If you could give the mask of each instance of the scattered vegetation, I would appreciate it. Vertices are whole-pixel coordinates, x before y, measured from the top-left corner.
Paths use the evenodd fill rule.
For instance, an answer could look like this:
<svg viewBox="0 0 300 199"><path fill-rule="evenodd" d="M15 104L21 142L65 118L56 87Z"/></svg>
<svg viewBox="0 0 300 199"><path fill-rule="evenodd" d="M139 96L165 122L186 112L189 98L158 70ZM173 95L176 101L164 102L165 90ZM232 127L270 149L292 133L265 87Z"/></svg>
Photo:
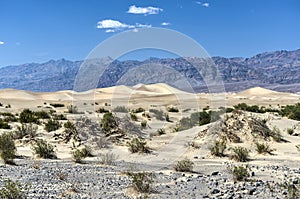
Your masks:
<svg viewBox="0 0 300 199"><path fill-rule="evenodd" d="M61 129L61 125L59 121L57 120L49 119L51 120L48 120L45 124L45 130L48 132L55 131L59 129L60 127Z"/></svg>
<svg viewBox="0 0 300 199"><path fill-rule="evenodd" d="M52 118L55 120L67 120L66 116L62 114L53 114Z"/></svg>
<svg viewBox="0 0 300 199"><path fill-rule="evenodd" d="M290 128L289 129L288 127L287 132L289 135L293 135L294 133L294 129Z"/></svg>
<svg viewBox="0 0 300 199"><path fill-rule="evenodd" d="M103 116L103 119L101 121L101 125L102 129L106 131L107 132L108 132L117 127L118 126L115 118L111 112L107 112L109 113L105 113Z"/></svg>
<svg viewBox="0 0 300 199"><path fill-rule="evenodd" d="M131 110L132 113L140 113L145 111L146 110L140 107L139 108Z"/></svg>
<svg viewBox="0 0 300 199"><path fill-rule="evenodd" d="M17 129L14 131L13 136L14 139L23 139L25 137L29 138L29 140L34 140L37 135L37 131L38 127L32 124L22 124L21 126L17 126Z"/></svg>
<svg viewBox="0 0 300 199"><path fill-rule="evenodd" d="M11 129L11 126L7 123L9 122L6 122L1 119L0 120L0 129Z"/></svg>
<svg viewBox="0 0 300 199"><path fill-rule="evenodd" d="M35 112L36 117L40 119L50 119L50 116L48 112L41 110L43 111L39 111Z"/></svg>
<svg viewBox="0 0 300 199"><path fill-rule="evenodd" d="M139 138L133 138L131 141L127 142L127 144L129 148L128 148L130 152L135 153L149 153L150 151L148 147L146 146L147 142Z"/></svg>
<svg viewBox="0 0 300 199"><path fill-rule="evenodd" d="M191 172L193 170L194 164L192 161L187 158L184 159L179 161L178 161L176 165L175 164L174 168L176 171L185 172Z"/></svg>
<svg viewBox="0 0 300 199"><path fill-rule="evenodd" d="M11 133L4 133L0 135L0 156L3 160L5 164L14 164L13 159L15 158L16 154L16 149L14 141Z"/></svg>
<svg viewBox="0 0 300 199"><path fill-rule="evenodd" d="M165 130L166 129L160 128L157 130L157 134L160 135L162 135L166 133Z"/></svg>
<svg viewBox="0 0 300 199"><path fill-rule="evenodd" d="M255 145L256 149L255 149L258 153L259 154L272 154L272 152L276 149L271 149L269 144L267 143L263 143L255 142Z"/></svg>
<svg viewBox="0 0 300 199"><path fill-rule="evenodd" d="M300 103L298 103L294 105L289 105L285 106L281 109L279 113L280 115L288 117L290 119L296 120L300 121Z"/></svg>
<svg viewBox="0 0 300 199"><path fill-rule="evenodd" d="M175 113L179 112L179 109L178 108L174 106L169 106L171 107L167 107L167 111L170 112L175 112Z"/></svg>
<svg viewBox="0 0 300 199"><path fill-rule="evenodd" d="M128 172L127 174L131 179L133 188L137 191L143 193L150 193L152 190L152 185L154 181L153 179L154 175L153 173L141 172Z"/></svg>
<svg viewBox="0 0 300 199"><path fill-rule="evenodd" d="M113 153L108 153L110 152L103 154L100 156L101 160L101 163L107 165L114 165L116 160L118 159L118 156Z"/></svg>
<svg viewBox="0 0 300 199"><path fill-rule="evenodd" d="M110 111L102 107L101 107L97 110L95 111L98 113L108 113Z"/></svg>
<svg viewBox="0 0 300 199"><path fill-rule="evenodd" d="M76 150L72 152L72 156L74 161L77 163L82 163L82 160L87 157L88 157L86 153L87 152L82 149L76 149Z"/></svg>
<svg viewBox="0 0 300 199"><path fill-rule="evenodd" d="M224 157L225 155L224 153L227 147L226 142L225 140L221 140L219 141L215 141L215 142L209 149L211 154L218 157Z"/></svg>
<svg viewBox="0 0 300 199"><path fill-rule="evenodd" d="M240 166L234 166L231 170L231 172L233 176L233 180L236 181L243 181L247 180L250 176L248 167Z"/></svg>
<svg viewBox="0 0 300 199"><path fill-rule="evenodd" d="M283 137L279 128L275 126L274 126L272 130L271 135L272 139L276 142L281 142L283 139Z"/></svg>
<svg viewBox="0 0 300 199"><path fill-rule="evenodd" d="M128 109L124 106L115 106L117 107L113 108L113 112L127 113L128 113Z"/></svg>
<svg viewBox="0 0 300 199"><path fill-rule="evenodd" d="M70 105L68 106L67 107L68 110L66 111L69 113L78 114L79 113L78 110L77 106Z"/></svg>
<svg viewBox="0 0 300 199"><path fill-rule="evenodd" d="M280 112L276 109L273 109L264 107L260 107L256 105L254 105L250 106L245 103L241 103L236 105L233 107L237 110L241 110L250 112L259 113L274 112Z"/></svg>
<svg viewBox="0 0 300 199"><path fill-rule="evenodd" d="M35 144L32 145L32 149L34 153L34 154L38 155L38 157L47 159L51 159L56 158L56 155L54 151L54 146L53 146L45 141L43 140L36 140Z"/></svg>
<svg viewBox="0 0 300 199"><path fill-rule="evenodd" d="M3 199L21 199L26 198L26 196L24 192L27 188L27 186L23 186L17 181L12 181L11 179L7 179L5 182L4 187L0 188L0 198Z"/></svg>
<svg viewBox="0 0 300 199"><path fill-rule="evenodd" d="M20 113L19 118L20 123L34 123L39 124L39 122L38 118L35 113L36 112L34 112L29 109L25 109Z"/></svg>
<svg viewBox="0 0 300 199"><path fill-rule="evenodd" d="M0 115L4 117L3 120L3 121L8 123L9 122L17 122L18 120L14 114L7 112L2 112L4 113L0 113Z"/></svg>
<svg viewBox="0 0 300 199"><path fill-rule="evenodd" d="M135 121L139 120L138 119L136 114L131 112L130 115L131 120Z"/></svg>
<svg viewBox="0 0 300 199"><path fill-rule="evenodd" d="M243 147L240 146L231 148L230 149L232 152L231 157L230 155L231 159L233 159L239 162L245 162L249 160L249 150Z"/></svg>

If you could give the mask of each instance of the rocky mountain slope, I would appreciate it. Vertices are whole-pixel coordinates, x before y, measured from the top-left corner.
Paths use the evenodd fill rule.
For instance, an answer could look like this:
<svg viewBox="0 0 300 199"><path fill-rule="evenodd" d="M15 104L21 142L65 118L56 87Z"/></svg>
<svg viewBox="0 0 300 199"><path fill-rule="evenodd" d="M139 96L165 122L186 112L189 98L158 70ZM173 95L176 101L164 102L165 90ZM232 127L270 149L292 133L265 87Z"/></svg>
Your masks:
<svg viewBox="0 0 300 199"><path fill-rule="evenodd" d="M227 91L237 91L246 89L255 86L259 86L280 91L300 92L300 50L288 51L283 50L279 51L262 53L249 58L235 58L213 57L212 59L220 71L225 87ZM207 91L202 75L207 75L208 60L201 58L184 58L170 59L166 58L162 59L155 58L151 58L144 61L134 61L136 60L121 61L115 60L110 65L99 80L98 87L105 87L123 84L131 86L140 83L145 83L145 84L162 82L172 84L170 85L184 89L188 87L187 83L191 85L197 92ZM83 61L70 61L63 59L59 60L52 60L41 64L33 63L14 66L0 67L0 88L10 88L34 91L47 91L72 90L77 73ZM100 66L104 63L103 59L88 62L95 67ZM197 63L201 68L200 73L195 69L191 63ZM105 58L106 63L110 58Z"/></svg>

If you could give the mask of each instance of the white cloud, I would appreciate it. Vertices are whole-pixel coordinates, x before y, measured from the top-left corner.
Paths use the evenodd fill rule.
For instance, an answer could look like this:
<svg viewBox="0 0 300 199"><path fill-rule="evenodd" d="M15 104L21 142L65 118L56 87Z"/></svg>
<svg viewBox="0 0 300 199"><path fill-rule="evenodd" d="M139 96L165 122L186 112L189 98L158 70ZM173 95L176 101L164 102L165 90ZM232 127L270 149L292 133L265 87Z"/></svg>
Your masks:
<svg viewBox="0 0 300 199"><path fill-rule="evenodd" d="M142 24L136 23L135 25L131 25L129 24L123 23L119 21L111 19L104 19L106 20L99 21L97 24L97 28L100 29L104 29L106 33L112 33L123 30L129 29L144 28L148 28L152 27L152 25Z"/></svg>
<svg viewBox="0 0 300 199"><path fill-rule="evenodd" d="M2 45L6 43L2 41L1 42L0 40L0 45Z"/></svg>
<svg viewBox="0 0 300 199"><path fill-rule="evenodd" d="M171 24L168 22L162 22L161 25L163 26L167 26Z"/></svg>
<svg viewBox="0 0 300 199"><path fill-rule="evenodd" d="M205 7L209 7L209 3L203 3L202 6Z"/></svg>
<svg viewBox="0 0 300 199"><path fill-rule="evenodd" d="M133 6L130 6L128 11L127 12L127 13L136 14L142 14L146 15L157 14L162 11L163 11L163 9L156 7L149 6L147 7L136 7L135 5L131 5Z"/></svg>
<svg viewBox="0 0 300 199"><path fill-rule="evenodd" d="M199 1L197 1L194 3L201 5L203 4Z"/></svg>

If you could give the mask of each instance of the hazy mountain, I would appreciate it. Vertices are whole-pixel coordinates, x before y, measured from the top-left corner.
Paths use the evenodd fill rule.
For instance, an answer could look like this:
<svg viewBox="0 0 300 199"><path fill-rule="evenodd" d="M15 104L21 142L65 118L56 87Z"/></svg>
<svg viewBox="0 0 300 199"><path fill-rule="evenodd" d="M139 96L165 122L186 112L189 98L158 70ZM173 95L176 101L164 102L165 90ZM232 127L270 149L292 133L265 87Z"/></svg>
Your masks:
<svg viewBox="0 0 300 199"><path fill-rule="evenodd" d="M98 87L106 87L118 84L133 85L140 83L167 83L185 90L190 85L198 91L206 91L205 81L214 79L216 75L215 67L214 69L210 60L201 58L189 58L165 59L152 58L142 61L128 60L130 61L114 61L108 58L89 60L85 62L81 61L69 61L64 59L58 60L52 60L41 64L33 63L14 66L8 66L0 68L0 88L10 88L34 91L56 91L60 90L73 89L75 79L80 67L84 63L86 67L83 73L88 78L78 78L83 81L79 83L88 86L78 89L81 90L92 87L96 83L89 80L89 77L95 76L98 83ZM300 49L293 51L279 51L262 53L249 58L235 58L213 57L212 60L216 65L220 72L220 77L223 81L227 91L237 91L256 86L260 86L281 91L285 91L300 92ZM97 71L100 67L107 66L111 63L98 81L98 76L100 77L101 71ZM195 64L201 69L198 72L194 67Z"/></svg>

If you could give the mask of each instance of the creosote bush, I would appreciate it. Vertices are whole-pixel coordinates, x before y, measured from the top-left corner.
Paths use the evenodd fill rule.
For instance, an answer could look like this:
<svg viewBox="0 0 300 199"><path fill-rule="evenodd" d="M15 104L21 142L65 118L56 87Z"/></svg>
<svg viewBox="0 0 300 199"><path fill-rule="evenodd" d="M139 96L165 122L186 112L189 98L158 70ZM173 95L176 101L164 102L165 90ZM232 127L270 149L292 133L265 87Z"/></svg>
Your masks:
<svg viewBox="0 0 300 199"><path fill-rule="evenodd" d="M289 129L288 127L287 132L289 135L293 135L294 133L294 129L290 128Z"/></svg>
<svg viewBox="0 0 300 199"><path fill-rule="evenodd" d="M185 172L191 172L193 170L194 164L190 159L186 158L185 159L178 161L176 165L175 164L174 168L176 171Z"/></svg>
<svg viewBox="0 0 300 199"><path fill-rule="evenodd" d="M14 164L13 159L15 158L16 154L16 149L14 141L11 133L4 133L0 135L0 156L3 160L5 164Z"/></svg>
<svg viewBox="0 0 300 199"><path fill-rule="evenodd" d="M14 131L13 136L14 139L23 139L25 137L29 138L30 140L34 140L37 135L37 131L38 127L30 123L31 124L22 124L21 126L17 126L17 129Z"/></svg>
<svg viewBox="0 0 300 199"><path fill-rule="evenodd" d="M171 107L167 107L167 111L170 112L175 112L175 113L179 112L179 109L178 108L174 106L169 106Z"/></svg>
<svg viewBox="0 0 300 199"><path fill-rule="evenodd" d="M129 148L128 148L130 152L135 153L149 153L150 151L148 147L146 146L147 142L139 138L133 138L131 141L127 142L127 144Z"/></svg>
<svg viewBox="0 0 300 199"><path fill-rule="evenodd" d="M11 129L11 126L7 123L9 122L3 121L1 118L0 120L0 129Z"/></svg>
<svg viewBox="0 0 300 199"><path fill-rule="evenodd" d="M145 129L147 126L147 121L145 120L144 119L141 123L141 129Z"/></svg>
<svg viewBox="0 0 300 199"><path fill-rule="evenodd" d="M118 126L115 118L111 112L107 112L109 113L105 113L103 116L103 119L101 121L101 125L102 129L106 131L107 132L108 132L113 129L117 127Z"/></svg>
<svg viewBox="0 0 300 199"><path fill-rule="evenodd" d="M234 166L231 170L231 172L233 176L233 180L236 181L242 181L247 180L248 176L249 178L250 176L248 169L249 170L247 167L241 166Z"/></svg>
<svg viewBox="0 0 300 199"><path fill-rule="evenodd" d="M34 153L35 154L39 156L37 157L48 159L52 159L56 158L56 155L54 151L54 146L48 143L44 140L36 140L34 145L33 143L31 148Z"/></svg>
<svg viewBox="0 0 300 199"><path fill-rule="evenodd" d="M246 148L240 146L236 147L234 147L229 149L233 152L232 153L230 157L235 160L239 162L245 162L249 160L249 150Z"/></svg>
<svg viewBox="0 0 300 199"><path fill-rule="evenodd" d="M275 150L273 149L271 149L269 144L267 143L263 143L255 142L255 145L256 149L255 149L258 153L259 154L273 154L271 153Z"/></svg>
<svg viewBox="0 0 300 199"><path fill-rule="evenodd" d="M152 190L152 185L154 181L153 179L154 175L153 173L143 172L128 172L127 174L131 179L133 188L137 191L143 193L150 193Z"/></svg>
<svg viewBox="0 0 300 199"><path fill-rule="evenodd" d="M224 140L219 140L221 141L216 141L209 149L211 154L218 157L224 157L225 155L224 153L227 147L226 145L226 141Z"/></svg>
<svg viewBox="0 0 300 199"><path fill-rule="evenodd" d="M165 133L165 129L161 128L157 130L157 134L160 135L166 134Z"/></svg>
<svg viewBox="0 0 300 199"><path fill-rule="evenodd" d="M132 113L140 113L145 111L146 110L140 107L139 108L131 110Z"/></svg>
<svg viewBox="0 0 300 199"><path fill-rule="evenodd" d="M153 109L149 109L150 114L151 113L154 113L154 117L158 120L164 121L162 120L164 120L164 112L161 110Z"/></svg>
<svg viewBox="0 0 300 199"><path fill-rule="evenodd" d="M59 129L60 127L61 129L61 125L59 121L57 120L49 119L51 120L48 120L45 124L45 130L48 132L55 131Z"/></svg>
<svg viewBox="0 0 300 199"><path fill-rule="evenodd" d="M279 128L275 126L274 126L271 133L271 136L275 142L281 142L283 139L283 137Z"/></svg>
<svg viewBox="0 0 300 199"><path fill-rule="evenodd" d="M86 158L87 157L91 157L93 156L91 152L91 149L89 147L85 146L85 147L81 149L77 149L74 151L72 153L73 158L76 163L82 163L82 159Z"/></svg>
<svg viewBox="0 0 300 199"><path fill-rule="evenodd" d="M124 106L115 106L117 107L113 108L113 112L127 113L128 113L128 109Z"/></svg>
<svg viewBox="0 0 300 199"><path fill-rule="evenodd" d="M26 198L26 196L24 192L27 188L27 186L23 186L17 181L12 181L11 179L7 179L5 182L4 187L0 188L0 198L3 199L22 199Z"/></svg>
<svg viewBox="0 0 300 199"><path fill-rule="evenodd" d="M38 118L35 113L36 112L34 112L29 109L25 109L20 113L19 118L20 123L34 123L38 124L39 122Z"/></svg>

